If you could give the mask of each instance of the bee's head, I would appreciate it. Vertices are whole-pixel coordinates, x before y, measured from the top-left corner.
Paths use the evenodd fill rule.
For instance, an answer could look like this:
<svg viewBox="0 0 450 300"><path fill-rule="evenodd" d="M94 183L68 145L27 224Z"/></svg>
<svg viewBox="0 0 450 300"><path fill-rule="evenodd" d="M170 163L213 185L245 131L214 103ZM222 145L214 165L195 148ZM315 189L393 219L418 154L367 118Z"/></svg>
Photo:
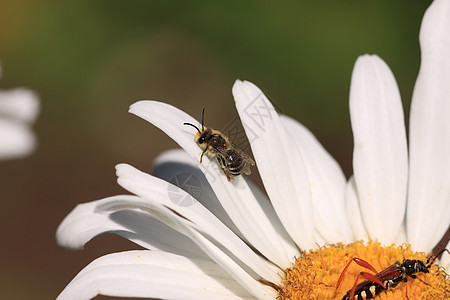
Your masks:
<svg viewBox="0 0 450 300"><path fill-rule="evenodd" d="M207 146L207 142L212 133L212 130L208 128L203 128L203 130L197 132L194 138L195 142L203 149Z"/></svg>

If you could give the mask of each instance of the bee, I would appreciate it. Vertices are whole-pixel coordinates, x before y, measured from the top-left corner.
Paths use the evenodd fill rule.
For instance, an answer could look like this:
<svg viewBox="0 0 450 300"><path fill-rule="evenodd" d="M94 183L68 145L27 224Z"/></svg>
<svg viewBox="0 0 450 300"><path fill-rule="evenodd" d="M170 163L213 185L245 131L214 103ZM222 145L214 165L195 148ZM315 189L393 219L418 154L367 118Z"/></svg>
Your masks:
<svg viewBox="0 0 450 300"><path fill-rule="evenodd" d="M202 111L202 123L201 130L193 124L189 123L184 123L182 124L194 127L198 131L195 135L194 140L203 151L200 157L200 163L202 163L202 158L205 153L209 156L216 158L223 172L229 181L233 179L241 174L250 175L251 171L250 166L254 166L255 162L242 150L231 142L227 136L220 131L210 128L204 127L204 108Z"/></svg>

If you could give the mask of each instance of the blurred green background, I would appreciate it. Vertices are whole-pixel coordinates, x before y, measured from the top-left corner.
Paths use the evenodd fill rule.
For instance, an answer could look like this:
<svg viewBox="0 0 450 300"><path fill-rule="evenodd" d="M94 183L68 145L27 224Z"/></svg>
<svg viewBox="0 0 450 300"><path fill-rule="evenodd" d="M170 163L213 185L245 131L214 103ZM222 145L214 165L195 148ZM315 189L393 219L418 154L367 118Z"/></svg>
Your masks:
<svg viewBox="0 0 450 300"><path fill-rule="evenodd" d="M105 235L91 241L83 251L69 252L56 248L55 232L58 225L77 203L90 201L125 192L115 182L115 163L126 162L150 172L153 159L162 151L177 146L173 141L153 126L127 112L128 106L139 99L154 99L170 103L199 119L202 107L206 108L207 125L220 130L237 116L230 89L236 79L247 79L258 85L283 112L297 119L311 129L342 166L347 176L351 174L352 143L348 109L348 98L351 73L356 58L363 53L376 53L389 64L398 81L407 116L412 92L420 61L418 34L422 17L430 1L247 1L65 1L20 0L0 2L0 60L3 71L0 89L27 86L40 94L42 111L34 127L39 143L36 152L29 158L0 162L0 225L2 236L0 251L0 299L53 299L81 269L96 257L108 253L138 247L118 237Z"/></svg>

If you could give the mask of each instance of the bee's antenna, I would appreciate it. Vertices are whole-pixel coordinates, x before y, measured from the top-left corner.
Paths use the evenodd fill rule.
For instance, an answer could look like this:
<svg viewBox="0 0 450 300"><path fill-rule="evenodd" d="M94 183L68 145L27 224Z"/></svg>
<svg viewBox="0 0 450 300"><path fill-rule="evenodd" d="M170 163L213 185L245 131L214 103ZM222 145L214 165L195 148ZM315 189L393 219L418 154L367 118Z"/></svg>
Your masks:
<svg viewBox="0 0 450 300"><path fill-rule="evenodd" d="M200 132L199 128L193 124L189 123L183 123L183 125L188 125L193 127L199 131L197 132Z"/></svg>
<svg viewBox="0 0 450 300"><path fill-rule="evenodd" d="M202 111L202 132L204 129L204 114L205 108L203 108Z"/></svg>

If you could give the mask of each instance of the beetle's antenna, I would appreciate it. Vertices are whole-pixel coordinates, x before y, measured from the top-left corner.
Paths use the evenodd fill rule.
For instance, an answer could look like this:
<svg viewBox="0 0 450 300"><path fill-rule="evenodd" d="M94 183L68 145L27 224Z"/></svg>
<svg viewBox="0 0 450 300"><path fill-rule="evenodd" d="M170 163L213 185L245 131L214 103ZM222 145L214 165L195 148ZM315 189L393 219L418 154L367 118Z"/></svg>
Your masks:
<svg viewBox="0 0 450 300"><path fill-rule="evenodd" d="M427 265L430 266L431 266L434 261L445 251L447 251L450 255L450 251L447 249L445 247L450 240L450 227L449 229L437 246L434 249L432 253L428 259L427 260Z"/></svg>
<svg viewBox="0 0 450 300"><path fill-rule="evenodd" d="M428 258L427 263L427 267L430 268L432 264L442 253L446 251L450 254L450 251L449 250L444 248L445 249L443 249L436 254L434 254L430 257Z"/></svg>
<svg viewBox="0 0 450 300"><path fill-rule="evenodd" d="M204 114L205 108L203 108L202 111L202 132L204 129Z"/></svg>
<svg viewBox="0 0 450 300"><path fill-rule="evenodd" d="M183 123L183 125L188 125L193 127L199 131L197 132L200 132L199 128L193 124L189 123Z"/></svg>

